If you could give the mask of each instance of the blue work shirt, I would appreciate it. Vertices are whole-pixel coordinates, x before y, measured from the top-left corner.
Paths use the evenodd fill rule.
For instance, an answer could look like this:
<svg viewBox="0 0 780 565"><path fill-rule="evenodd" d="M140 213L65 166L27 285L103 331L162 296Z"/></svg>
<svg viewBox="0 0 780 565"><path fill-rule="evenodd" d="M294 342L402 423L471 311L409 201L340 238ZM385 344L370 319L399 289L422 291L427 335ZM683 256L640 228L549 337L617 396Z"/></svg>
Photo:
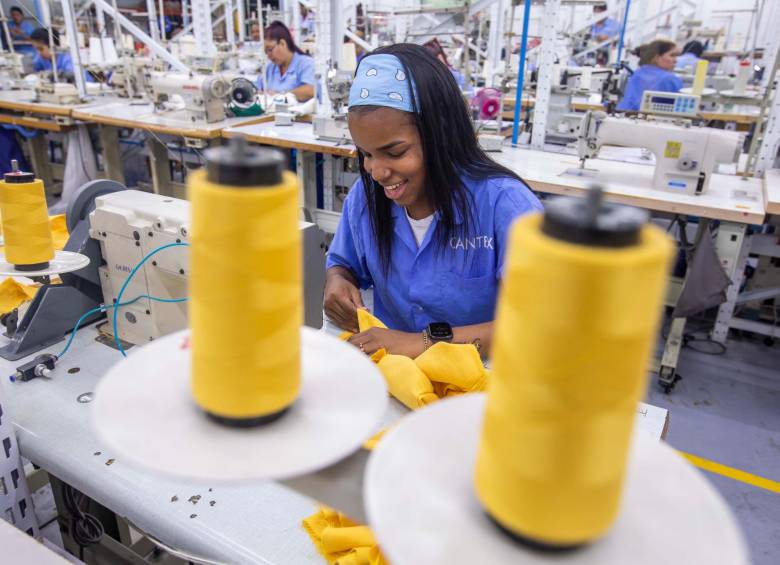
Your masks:
<svg viewBox="0 0 780 565"><path fill-rule="evenodd" d="M265 75L265 81L268 90L279 93L285 93L304 85L315 85L315 76L314 61L312 57L293 52L293 56L289 66L283 76L278 66L272 63L267 64ZM263 90L263 82L262 77L258 77L257 86Z"/></svg>
<svg viewBox="0 0 780 565"><path fill-rule="evenodd" d="M595 38L599 36L605 36L611 38L618 36L621 30L621 24L616 20L610 17L608 17L600 22L594 23L591 27L591 37Z"/></svg>
<svg viewBox="0 0 780 565"><path fill-rule="evenodd" d="M465 85L465 78L463 74L453 67L449 67L450 72L455 79L460 89L464 91Z"/></svg>
<svg viewBox="0 0 780 565"><path fill-rule="evenodd" d="M692 53L685 53L679 56L678 55L675 70L683 70L687 69L691 70L695 72L697 64L701 59Z"/></svg>
<svg viewBox="0 0 780 565"><path fill-rule="evenodd" d="M680 77L671 72L660 68L654 65L643 65L636 70L629 78L626 84L624 96L617 106L618 110L638 111L641 105L643 93L647 90L653 91L672 92L679 92L683 87L683 83Z"/></svg>
<svg viewBox="0 0 780 565"><path fill-rule="evenodd" d="M74 72L73 62L69 53L59 53L56 55L57 67L57 72L73 74ZM33 60L33 68L35 72L48 71L52 70L51 58L44 58L37 54ZM94 78L84 70L84 75L86 82L94 82Z"/></svg>
<svg viewBox="0 0 780 565"><path fill-rule="evenodd" d="M470 208L473 219L469 235L452 237L441 247L438 241L438 213L434 218L419 248L403 207L392 204L393 235L389 270L385 273L372 227L365 193L361 178L354 184L345 201L341 219L327 257L326 268L340 266L349 269L356 277L362 289L374 287L374 312L389 328L409 332L422 331L430 322L448 322L454 327L493 321L508 232L513 220L525 213L542 209L541 203L526 185L512 178L496 177L476 179L464 177L463 182L474 200ZM462 225L462 218L456 210L455 224Z"/></svg>
<svg viewBox="0 0 780 565"><path fill-rule="evenodd" d="M19 42L29 42L29 37L36 28L31 22L24 20L18 25L13 21L9 21L8 24L9 32L14 29L18 29L22 31L26 37L24 38L16 38L11 32L11 38L12 38L15 51L23 54L28 53L35 53L35 48L29 44L19 44Z"/></svg>

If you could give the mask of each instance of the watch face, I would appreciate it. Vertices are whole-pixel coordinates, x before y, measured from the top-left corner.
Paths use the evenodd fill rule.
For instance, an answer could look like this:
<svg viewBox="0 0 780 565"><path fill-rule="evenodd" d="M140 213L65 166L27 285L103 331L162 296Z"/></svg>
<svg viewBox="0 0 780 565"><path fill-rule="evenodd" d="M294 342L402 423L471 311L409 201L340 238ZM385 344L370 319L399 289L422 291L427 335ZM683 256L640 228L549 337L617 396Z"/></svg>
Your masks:
<svg viewBox="0 0 780 565"><path fill-rule="evenodd" d="M438 322L429 324L429 331L430 335L433 340L447 340L453 337L451 324L444 322Z"/></svg>

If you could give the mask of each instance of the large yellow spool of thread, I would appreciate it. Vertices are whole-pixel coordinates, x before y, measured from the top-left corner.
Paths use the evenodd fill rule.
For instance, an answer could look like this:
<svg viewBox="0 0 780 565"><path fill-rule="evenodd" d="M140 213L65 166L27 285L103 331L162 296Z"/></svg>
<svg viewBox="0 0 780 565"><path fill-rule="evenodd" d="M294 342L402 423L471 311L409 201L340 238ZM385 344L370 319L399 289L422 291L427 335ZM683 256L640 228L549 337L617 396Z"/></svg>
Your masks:
<svg viewBox="0 0 780 565"><path fill-rule="evenodd" d="M192 388L195 401L209 414L225 424L244 426L261 424L277 418L296 400L300 386L300 330L302 323L302 274L301 241L298 223L298 185L295 175L283 171L284 159L278 151L246 147L241 140L232 146L206 151L207 170L192 173L188 187L192 206L192 236L190 290L190 319L192 334Z"/></svg>
<svg viewBox="0 0 780 565"><path fill-rule="evenodd" d="M692 89L692 94L697 95L702 95L705 84L709 62L705 60L698 61L696 66L694 79Z"/></svg>
<svg viewBox="0 0 780 565"><path fill-rule="evenodd" d="M50 260L54 259L54 248L43 182L30 173L19 171L15 161L11 164L14 170L4 175L4 179L0 181L0 215L2 222L6 261L12 264L20 271L31 271L47 268Z"/></svg>
<svg viewBox="0 0 780 565"><path fill-rule="evenodd" d="M559 549L579 546L604 534L616 518L637 404L644 390L646 370L656 334L672 247L665 233L647 223L644 211L600 203L600 191L593 189L589 202L567 199L552 202L545 213L524 217L512 227L497 315L493 350L494 374L488 388L488 397L475 476L476 494L490 517L511 536L540 549Z"/></svg>

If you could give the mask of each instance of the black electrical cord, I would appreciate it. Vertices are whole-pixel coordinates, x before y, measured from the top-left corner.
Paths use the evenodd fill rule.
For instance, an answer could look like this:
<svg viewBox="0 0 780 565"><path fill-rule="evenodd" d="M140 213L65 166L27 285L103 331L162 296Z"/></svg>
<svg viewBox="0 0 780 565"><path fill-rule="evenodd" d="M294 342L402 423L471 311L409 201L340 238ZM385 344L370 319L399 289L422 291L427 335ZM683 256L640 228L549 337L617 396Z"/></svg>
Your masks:
<svg viewBox="0 0 780 565"><path fill-rule="evenodd" d="M102 523L94 516L81 509L85 499L89 502L85 495L77 491L69 485L63 484L63 495L65 507L71 518L71 525L70 529L72 538L79 546L80 559L83 559L84 549L92 545L99 543L104 533L104 529Z"/></svg>

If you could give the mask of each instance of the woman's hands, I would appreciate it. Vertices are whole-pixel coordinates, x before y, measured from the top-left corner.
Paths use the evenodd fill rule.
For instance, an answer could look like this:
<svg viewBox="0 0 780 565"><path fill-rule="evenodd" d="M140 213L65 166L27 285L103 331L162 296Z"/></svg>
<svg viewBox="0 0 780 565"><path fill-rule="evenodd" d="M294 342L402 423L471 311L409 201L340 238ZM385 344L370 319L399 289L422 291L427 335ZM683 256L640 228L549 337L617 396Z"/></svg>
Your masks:
<svg viewBox="0 0 780 565"><path fill-rule="evenodd" d="M323 306L326 314L331 321L342 329L355 333L359 331L357 315L357 308L364 308L361 295L354 277L350 271L341 267L332 267L327 270Z"/></svg>
<svg viewBox="0 0 780 565"><path fill-rule="evenodd" d="M425 349L421 333L410 333L382 328L371 328L366 331L354 334L348 341L359 348L368 355L371 355L383 347L389 354L408 356L406 357L415 358L423 353Z"/></svg>

